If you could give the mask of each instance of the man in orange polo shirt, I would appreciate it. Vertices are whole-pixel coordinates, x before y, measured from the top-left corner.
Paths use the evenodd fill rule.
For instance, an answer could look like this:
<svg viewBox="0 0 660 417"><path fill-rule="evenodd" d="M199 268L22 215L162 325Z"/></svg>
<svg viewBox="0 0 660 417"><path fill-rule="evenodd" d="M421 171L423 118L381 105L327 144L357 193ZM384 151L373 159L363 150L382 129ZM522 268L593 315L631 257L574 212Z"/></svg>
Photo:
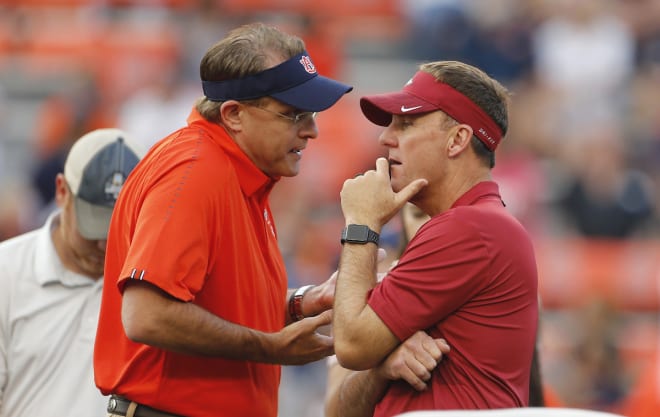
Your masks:
<svg viewBox="0 0 660 417"><path fill-rule="evenodd" d="M196 104L185 127L155 144L126 182L113 213L108 240L105 283L94 355L95 381L103 393L109 395L108 414L123 416L277 416L280 364L305 364L333 353L333 339L315 331L330 322L334 288L333 279L319 286L287 291L286 274L267 197L279 178L297 175L302 154L310 139L317 138L316 112L329 108L353 87L318 75L301 39L260 23L237 28L209 49L199 65L204 95Z"/></svg>

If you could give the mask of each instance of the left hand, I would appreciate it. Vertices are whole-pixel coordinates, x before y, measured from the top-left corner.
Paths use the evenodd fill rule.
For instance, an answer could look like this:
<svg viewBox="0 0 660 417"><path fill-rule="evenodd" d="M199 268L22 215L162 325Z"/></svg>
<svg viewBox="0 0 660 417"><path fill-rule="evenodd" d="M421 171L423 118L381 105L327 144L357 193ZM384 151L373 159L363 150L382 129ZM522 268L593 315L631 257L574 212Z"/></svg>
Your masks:
<svg viewBox="0 0 660 417"><path fill-rule="evenodd" d="M446 341L440 338L436 339L433 338L423 331L417 331L389 355L383 363L377 367L375 371L383 378L390 380L395 380L402 379L409 383L413 388L419 391L423 391L427 386L427 382L431 377L431 373L442 359L444 355L449 353L450 348Z"/></svg>
<svg viewBox="0 0 660 417"><path fill-rule="evenodd" d="M401 208L411 198L427 184L427 179L418 179L413 181L397 193L393 191L390 182L388 161L384 158L378 158L376 162L376 170L371 170L355 178L346 180L340 193L342 210L347 224L363 224L380 233L382 226L390 220Z"/></svg>
<svg viewBox="0 0 660 417"><path fill-rule="evenodd" d="M305 293L302 300L302 312L305 317L309 317L317 315L333 307L335 288L337 276L337 271L335 271L325 282L312 288Z"/></svg>

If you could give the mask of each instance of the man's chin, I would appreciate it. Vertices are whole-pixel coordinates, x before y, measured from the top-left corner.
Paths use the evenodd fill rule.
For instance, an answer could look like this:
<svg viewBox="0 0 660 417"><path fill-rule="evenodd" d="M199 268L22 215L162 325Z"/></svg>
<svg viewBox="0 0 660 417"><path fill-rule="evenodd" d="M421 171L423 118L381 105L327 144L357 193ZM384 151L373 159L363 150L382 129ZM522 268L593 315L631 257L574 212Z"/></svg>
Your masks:
<svg viewBox="0 0 660 417"><path fill-rule="evenodd" d="M399 192L404 188L405 188L405 185L401 185L401 182L394 178L393 177L390 181L391 186L393 191L398 193Z"/></svg>
<svg viewBox="0 0 660 417"><path fill-rule="evenodd" d="M290 166L279 175L282 177L294 177L298 175L300 171L300 167L298 163L294 166Z"/></svg>
<svg viewBox="0 0 660 417"><path fill-rule="evenodd" d="M95 262L90 262L85 265L86 274L90 276L91 277L102 277L104 273L104 264L100 264Z"/></svg>

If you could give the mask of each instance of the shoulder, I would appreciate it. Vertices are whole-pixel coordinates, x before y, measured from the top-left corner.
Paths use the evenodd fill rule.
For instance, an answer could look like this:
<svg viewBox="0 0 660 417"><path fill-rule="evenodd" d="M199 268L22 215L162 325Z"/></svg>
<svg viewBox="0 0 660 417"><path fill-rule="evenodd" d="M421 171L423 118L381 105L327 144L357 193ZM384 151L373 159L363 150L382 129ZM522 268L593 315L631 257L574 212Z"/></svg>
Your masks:
<svg viewBox="0 0 660 417"><path fill-rule="evenodd" d="M521 224L500 201L487 204L479 204L456 207L442 214L446 216L444 220L448 225L452 225L464 232L471 231L480 235L485 232L489 233L517 233L521 228Z"/></svg>
<svg viewBox="0 0 660 417"><path fill-rule="evenodd" d="M474 238L479 236L479 226L474 222L475 216L469 205L451 209L438 215L434 216L421 227L418 233L419 237L425 240L438 240L457 239Z"/></svg>
<svg viewBox="0 0 660 417"><path fill-rule="evenodd" d="M233 171L228 154L207 131L196 126L189 126L174 133L155 144L132 173L133 180L145 186L150 187L159 184L181 184L185 183L189 184L196 179L204 183L212 178L216 181L227 177Z"/></svg>
<svg viewBox="0 0 660 417"><path fill-rule="evenodd" d="M15 289L18 282L26 280L34 280L36 275L35 260L42 258L37 255L39 248L40 237L47 238L39 235L47 233L42 228L15 237L4 241L0 243L0 289L0 299L5 299L5 301L0 301L0 305L5 305L7 301L15 297Z"/></svg>
<svg viewBox="0 0 660 417"><path fill-rule="evenodd" d="M8 239L4 241L0 242L0 262L10 262L20 257L26 253L36 249L36 244L41 233L46 233L40 228Z"/></svg>
<svg viewBox="0 0 660 417"><path fill-rule="evenodd" d="M170 158L179 163L188 161L205 160L217 161L219 159L225 159L228 157L227 153L219 143L217 139L213 137L212 133L197 126L191 126L180 129L156 144L145 158L147 160L152 159L167 160Z"/></svg>
<svg viewBox="0 0 660 417"><path fill-rule="evenodd" d="M490 247L493 243L494 236L499 236L503 233L499 230L503 227L495 223L501 222L495 217L481 213L473 206L460 206L434 216L421 227L408 246L408 251L430 254L441 252L445 254L451 254L465 256L476 259L487 259Z"/></svg>

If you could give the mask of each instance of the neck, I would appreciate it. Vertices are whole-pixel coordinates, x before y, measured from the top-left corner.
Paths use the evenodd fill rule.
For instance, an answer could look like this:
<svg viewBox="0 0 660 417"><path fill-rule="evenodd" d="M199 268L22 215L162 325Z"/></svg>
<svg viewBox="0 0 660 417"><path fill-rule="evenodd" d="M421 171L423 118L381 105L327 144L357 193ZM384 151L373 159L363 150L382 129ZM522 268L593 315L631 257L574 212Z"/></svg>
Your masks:
<svg viewBox="0 0 660 417"><path fill-rule="evenodd" d="M414 200L415 204L425 212L431 216L437 215L450 209L459 198L480 182L492 180L490 169L484 168L470 171L466 176L466 172L458 172L448 173L443 181L435 186L432 186L421 195L421 201Z"/></svg>

